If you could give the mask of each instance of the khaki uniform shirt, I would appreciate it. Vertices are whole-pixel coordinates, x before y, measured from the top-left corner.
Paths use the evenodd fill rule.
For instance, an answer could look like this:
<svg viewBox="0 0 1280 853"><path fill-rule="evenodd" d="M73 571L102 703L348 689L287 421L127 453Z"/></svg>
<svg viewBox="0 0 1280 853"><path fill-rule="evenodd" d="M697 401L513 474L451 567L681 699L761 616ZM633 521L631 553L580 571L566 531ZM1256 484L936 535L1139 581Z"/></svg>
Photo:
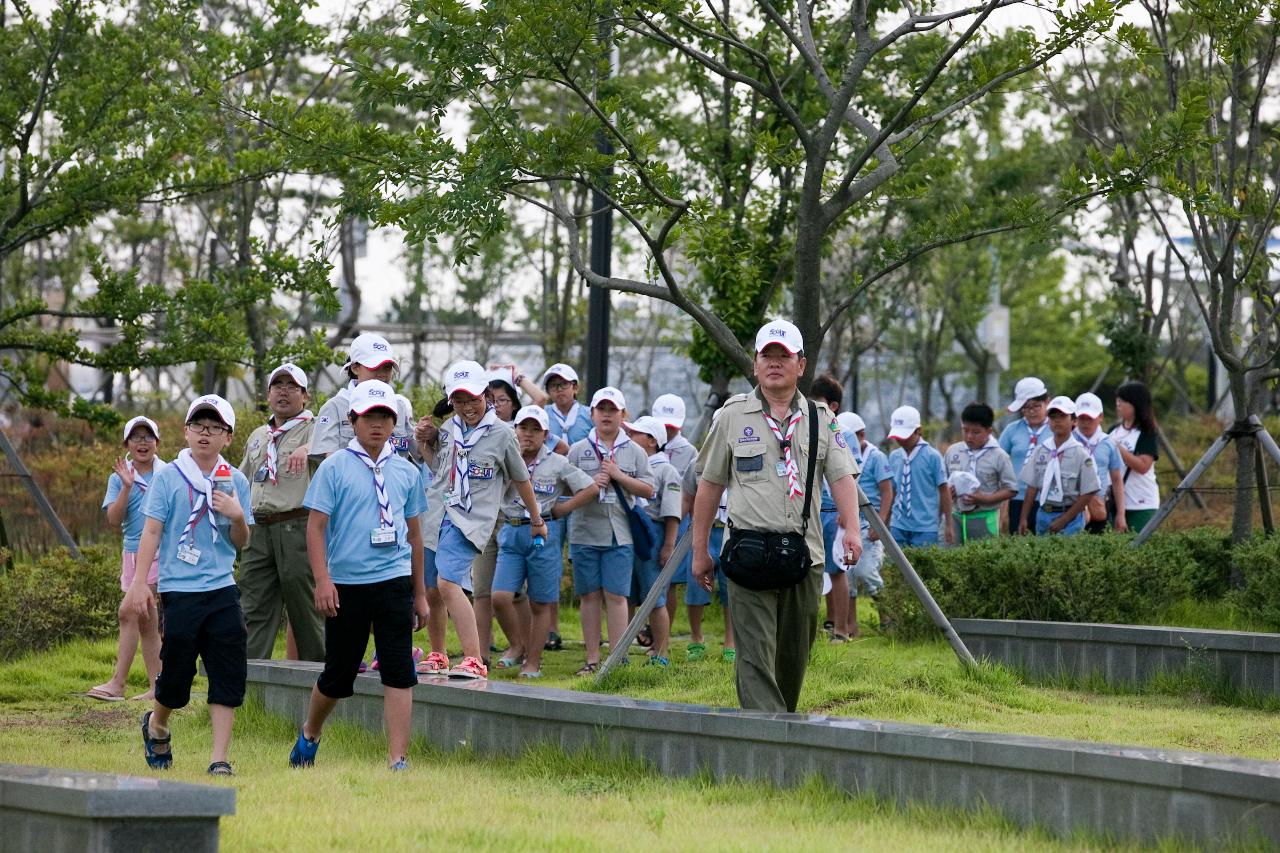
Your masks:
<svg viewBox="0 0 1280 853"><path fill-rule="evenodd" d="M758 391L733 396L727 401L704 444L696 464L702 480L729 487L728 514L730 523L739 528L770 532L800 531L805 496L789 497L788 475L780 472L784 455L765 418L762 400ZM821 484L824 477L831 483L860 473L859 464L848 450L833 414L824 403L817 403L818 444L809 522L806 537L814 567L826 563L821 520ZM807 400L797 391L790 410L803 412L792 439L798 479L803 489L810 452Z"/></svg>
<svg viewBox="0 0 1280 853"><path fill-rule="evenodd" d="M966 471L973 474L980 481L979 491L990 494L1004 489L1017 490L1018 484L1010 457L999 445L994 442L976 451L971 451L962 440L949 447L944 458L947 474ZM980 506L962 497L957 497L955 507L958 512L967 513L976 510L996 510L997 506Z"/></svg>
<svg viewBox="0 0 1280 853"><path fill-rule="evenodd" d="M287 469L287 460L296 449L308 443L312 437L317 420L313 419L293 428L281 437L277 449L277 482L273 484L265 478L267 446L270 441L270 425L265 423L250 434L243 459L238 468L251 482L251 507L255 516L273 514L301 508L303 499L310 483L310 465L304 465L301 473L290 473Z"/></svg>
<svg viewBox="0 0 1280 853"><path fill-rule="evenodd" d="M570 517L570 544L606 547L613 545L615 540L618 545L633 545L629 522L626 517L626 507L618 502L613 483L601 490L601 499L590 502L573 512ZM623 473L652 486L654 481L647 454L633 441L620 431L614 442L614 460ZM590 437L572 444L567 459L593 479L600 471L600 460ZM634 497L623 488L623 495L629 506L634 504Z"/></svg>
<svg viewBox="0 0 1280 853"><path fill-rule="evenodd" d="M529 466L530 481L537 500L541 516L548 524L552 523L551 509L562 495L567 497L593 485L593 479L570 463L567 458L544 446L533 464ZM529 514L514 487L508 487L501 510L506 518L519 519L528 518Z"/></svg>
<svg viewBox="0 0 1280 853"><path fill-rule="evenodd" d="M324 403L317 415L313 441L310 453L312 457L321 459L346 447L356 435L347 417L350 404L350 394L356 383L352 381L347 387L340 389ZM402 395L396 394L397 417L390 441L398 454L411 459L418 451L414 434L416 425L410 401Z"/></svg>
<svg viewBox="0 0 1280 853"><path fill-rule="evenodd" d="M460 505L450 506L450 491L453 485L454 450L449 421L441 430L432 486L428 491L427 524L434 522L434 530L424 530L424 535L433 551L438 544L439 530L445 512L451 521L477 549L484 550L495 528L500 506L509 483L529 480L529 474L519 449L514 430L505 422L496 419L467 454L472 509L468 512Z"/></svg>
<svg viewBox="0 0 1280 853"><path fill-rule="evenodd" d="M679 470L675 464L667 458L665 454L660 452L649 457L650 466L653 473L656 497L648 501L644 509L650 519L661 524L664 518L680 518L683 492Z"/></svg>
<svg viewBox="0 0 1280 853"><path fill-rule="evenodd" d="M1082 494L1093 494L1101 490L1094 460L1083 447L1078 445L1070 448L1063 454L1059 462L1062 481L1062 504L1072 504ZM1056 441L1051 435L1044 444L1039 445L1022 469L1020 476L1023 483L1040 491L1052 451L1057 449ZM1038 492L1036 496L1037 504L1041 501L1042 495Z"/></svg>

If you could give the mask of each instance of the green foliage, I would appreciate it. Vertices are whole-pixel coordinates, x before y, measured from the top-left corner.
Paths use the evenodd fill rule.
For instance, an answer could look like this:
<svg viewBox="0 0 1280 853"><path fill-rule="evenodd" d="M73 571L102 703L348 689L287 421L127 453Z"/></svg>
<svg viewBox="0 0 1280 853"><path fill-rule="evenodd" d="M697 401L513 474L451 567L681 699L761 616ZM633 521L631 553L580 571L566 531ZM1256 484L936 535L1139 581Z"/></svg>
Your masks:
<svg viewBox="0 0 1280 853"><path fill-rule="evenodd" d="M1221 532L1205 529L1187 533L1158 533L1140 548L1130 548L1131 536L1003 537L956 548L908 549L908 556L941 608L950 617L1132 624L1148 623L1175 602L1193 596L1222 596L1231 556ZM933 634L933 624L895 568L885 565L886 586L878 601L896 636L917 637Z"/></svg>
<svg viewBox="0 0 1280 853"><path fill-rule="evenodd" d="M108 636L116 627L119 600L120 553L109 545L82 548L85 561L77 561L64 549L53 551L31 563L19 562L8 572L0 575L0 660L6 660L26 653L46 650L74 638Z"/></svg>
<svg viewBox="0 0 1280 853"><path fill-rule="evenodd" d="M1232 557L1245 578L1245 587L1231 593L1231 599L1248 618L1270 625L1273 630L1280 631L1280 538L1259 536L1237 544L1232 551Z"/></svg>

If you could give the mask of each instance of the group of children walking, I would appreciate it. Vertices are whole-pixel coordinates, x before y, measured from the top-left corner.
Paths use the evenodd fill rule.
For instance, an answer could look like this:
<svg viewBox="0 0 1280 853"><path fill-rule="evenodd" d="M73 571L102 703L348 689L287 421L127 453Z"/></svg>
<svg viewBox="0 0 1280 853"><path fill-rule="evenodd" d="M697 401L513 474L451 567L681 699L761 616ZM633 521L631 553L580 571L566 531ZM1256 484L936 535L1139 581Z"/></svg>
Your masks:
<svg viewBox="0 0 1280 853"><path fill-rule="evenodd" d="M537 385L512 371L495 373L468 359L445 370L445 397L432 417L414 421L410 403L389 384L398 365L387 341L368 333L354 340L346 367L352 381L325 404L316 418L303 408L307 378L295 365L282 365L270 374L272 418L250 444L241 472L223 458L237 423L230 403L214 394L197 397L187 409L182 452L168 465L158 456L159 428L150 418L133 418L124 429L125 458L115 465L103 503L109 522L124 529L120 649L113 678L88 692L96 699L122 700L129 667L141 643L152 704L140 721L144 755L152 768L171 766L170 714L188 703L198 657L208 674L213 742L209 773L231 775L228 750L235 710L244 699L250 638L233 569L255 523L250 483L277 483L287 470L302 493L299 510L271 511L272 520L305 516L305 548L324 661L289 760L295 767L314 764L326 721L339 699L351 696L372 634L375 666L384 689L389 768L406 768L413 688L420 675L480 679L488 677L491 619L496 616L511 644L495 665L540 679L542 651L558 646L558 606L567 545L584 638L583 676L598 671L603 640L616 645L635 607L651 592L688 521L698 481L681 398L668 394L655 399L649 415L629 420L626 399L616 387L600 388L583 407L576 371L561 363L548 368ZM892 414L889 438L897 447L887 456L867 440L865 422L854 412L837 415L844 443L860 462L860 487L900 544L962 543L997 535L1003 523L1012 533L1072 533L1090 526L1140 527L1159 499L1154 485L1155 425L1146 387L1127 384L1117 394L1118 425L1109 436L1100 430L1101 401L1091 394L1050 399L1042 381L1020 380L1010 411L1023 415L996 440L992 409L976 402L962 412L963 440L941 454L922 437L919 412L905 405ZM854 567L832 557L840 520L823 503L832 640L856 636L858 590L878 595L884 546L862 518L864 551ZM650 666L670 666L670 631L681 583L693 636L686 653L692 661L706 655L701 619L711 592L689 582L689 560L662 594L643 635ZM814 381L812 396L839 413L843 389L828 376ZM727 661L735 655L725 581L720 577ZM268 654L280 614L274 613L270 634L253 639L254 654ZM450 619L463 652L455 664L444 647ZM722 507L708 550L716 561L725 520ZM638 543L633 509L641 508L649 533ZM429 653L414 647L413 633L426 627ZM1118 511L1108 517L1104 501L1109 486ZM520 407L518 386L534 401Z"/></svg>

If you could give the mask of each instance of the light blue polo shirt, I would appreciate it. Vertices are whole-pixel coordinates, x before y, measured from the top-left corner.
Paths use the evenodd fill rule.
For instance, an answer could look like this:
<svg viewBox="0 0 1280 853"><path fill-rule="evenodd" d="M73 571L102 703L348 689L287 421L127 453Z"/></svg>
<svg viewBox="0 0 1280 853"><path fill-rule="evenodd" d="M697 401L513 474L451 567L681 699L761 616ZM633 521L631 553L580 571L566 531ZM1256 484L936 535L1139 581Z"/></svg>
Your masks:
<svg viewBox="0 0 1280 853"><path fill-rule="evenodd" d="M948 481L942 454L926 443L911 460L911 486L908 504L904 508L900 506L899 496L903 494L903 472L907 458L906 451L900 447L893 450L888 457L888 464L894 484L895 502L891 520L891 527L913 532L928 532L938 530L940 522L940 508L938 488Z"/></svg>
<svg viewBox="0 0 1280 853"><path fill-rule="evenodd" d="M126 514L122 524L123 542L123 552L136 554L145 522L144 509L149 492L135 486L130 491ZM106 494L101 507L105 509L115 502L123 488L123 484L118 475L113 471L109 477ZM135 471L135 479L150 486L152 478L158 473L153 468L152 472L145 474Z"/></svg>
<svg viewBox="0 0 1280 853"><path fill-rule="evenodd" d="M889 468L887 456L873 443L867 442L865 458L858 449L857 435L846 431L844 434L849 445L853 449L862 466L859 483L874 510L878 513L881 508L880 483L894 478Z"/></svg>
<svg viewBox="0 0 1280 853"><path fill-rule="evenodd" d="M323 461L314 474L303 500L303 507L325 513L329 518L325 533L326 557L331 581L342 584L370 584L410 575L412 570L407 520L426 512L426 484L418 466L395 454L382 467L396 534L396 544L392 546L373 546L369 535L379 527L380 518L372 470L358 457L343 447Z"/></svg>
<svg viewBox="0 0 1280 853"><path fill-rule="evenodd" d="M1119 451L1110 435L1104 433L1100 442L1093 450L1093 456L1101 487L1098 494L1105 496L1111 488L1110 471L1123 471L1123 461ZM1081 434L1077 430L1075 434L1078 441L1087 447L1087 443Z"/></svg>
<svg viewBox="0 0 1280 853"><path fill-rule="evenodd" d="M1015 471L1019 471L1030 457L1029 452L1033 431L1036 435L1037 447L1052 438L1047 418L1037 432L1030 429L1025 419L1020 418L1004 430L999 437L998 443L1009 455ZM1027 485L1019 479L1017 493L1012 500L1024 500Z"/></svg>
<svg viewBox="0 0 1280 853"><path fill-rule="evenodd" d="M164 526L158 553L159 571L158 592L208 592L234 585L233 567L237 552L224 527L214 543L213 531L206 514L200 517L187 543L200 552L197 563L192 565L178 559L178 543L195 502L196 494L175 465L171 464L153 476L143 513L146 517L160 520ZM253 525L254 521L250 506L250 482L238 469L232 468L233 487L248 525Z"/></svg>
<svg viewBox="0 0 1280 853"><path fill-rule="evenodd" d="M579 403L576 416L563 428L558 419L558 411L553 403L549 403L545 408L548 416L550 436L563 437L570 446L579 441L585 440L594 426L588 406ZM550 445L553 449L556 443L552 441Z"/></svg>

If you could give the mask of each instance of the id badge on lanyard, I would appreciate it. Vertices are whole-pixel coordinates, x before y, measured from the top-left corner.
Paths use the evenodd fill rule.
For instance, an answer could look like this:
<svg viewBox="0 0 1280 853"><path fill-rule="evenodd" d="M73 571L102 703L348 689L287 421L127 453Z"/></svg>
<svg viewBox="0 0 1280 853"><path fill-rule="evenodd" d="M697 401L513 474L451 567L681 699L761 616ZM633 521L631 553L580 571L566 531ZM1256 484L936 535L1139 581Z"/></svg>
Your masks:
<svg viewBox="0 0 1280 853"><path fill-rule="evenodd" d="M380 527L370 532L370 542L373 547L391 547L397 545L397 537L394 527Z"/></svg>
<svg viewBox="0 0 1280 853"><path fill-rule="evenodd" d="M177 553L177 558L181 561L190 565L197 565L201 555L201 551L190 545L183 544L178 546Z"/></svg>

